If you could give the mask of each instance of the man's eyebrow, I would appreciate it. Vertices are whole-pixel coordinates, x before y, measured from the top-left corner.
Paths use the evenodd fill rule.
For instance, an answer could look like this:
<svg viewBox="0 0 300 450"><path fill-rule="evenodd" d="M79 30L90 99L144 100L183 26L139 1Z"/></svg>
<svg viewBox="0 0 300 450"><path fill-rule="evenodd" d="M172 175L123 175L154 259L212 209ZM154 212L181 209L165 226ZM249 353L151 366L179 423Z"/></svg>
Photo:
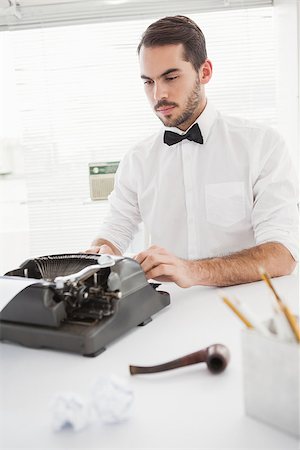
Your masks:
<svg viewBox="0 0 300 450"><path fill-rule="evenodd" d="M171 68L169 69L168 69L160 75L159 76L158 78L161 78L171 73L177 72L181 70L177 68ZM151 78L147 76L142 74L141 77L143 79L147 80L151 80Z"/></svg>

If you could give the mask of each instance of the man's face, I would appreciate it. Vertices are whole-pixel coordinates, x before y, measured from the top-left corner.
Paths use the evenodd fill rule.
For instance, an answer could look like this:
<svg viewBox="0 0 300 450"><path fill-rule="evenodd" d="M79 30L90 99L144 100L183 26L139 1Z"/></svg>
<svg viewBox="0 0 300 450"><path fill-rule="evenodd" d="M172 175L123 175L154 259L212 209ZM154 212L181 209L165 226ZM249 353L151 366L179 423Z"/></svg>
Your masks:
<svg viewBox="0 0 300 450"><path fill-rule="evenodd" d="M140 61L141 77L144 83L146 94L150 103L159 119L163 122L165 126L176 127L185 130L192 124L201 113L204 108L206 103L203 84L201 82L201 67L197 73L191 62L184 61L183 44L176 45L167 45L156 47L142 47L140 51Z"/></svg>

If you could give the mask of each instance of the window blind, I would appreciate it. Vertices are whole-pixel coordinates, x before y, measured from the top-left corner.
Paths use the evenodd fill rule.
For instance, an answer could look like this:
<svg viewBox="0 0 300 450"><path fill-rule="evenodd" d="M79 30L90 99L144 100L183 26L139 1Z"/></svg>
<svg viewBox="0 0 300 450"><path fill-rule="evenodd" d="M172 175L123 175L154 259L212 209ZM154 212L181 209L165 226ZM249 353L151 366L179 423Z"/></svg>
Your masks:
<svg viewBox="0 0 300 450"><path fill-rule="evenodd" d="M137 19L150 18L154 15L160 16L175 15L184 10L186 15L201 12L251 8L256 7L269 6L273 4L273 0L172 0L172 3L168 0L0 0L0 30L13 29L38 28L42 26L61 26L74 23L112 22L124 20L126 21ZM13 6L7 7L8 4Z"/></svg>
<svg viewBox="0 0 300 450"><path fill-rule="evenodd" d="M148 19L131 20L24 30L9 34L13 51L13 60L24 153L30 227L30 251L32 256L37 255L76 251L86 248L97 233L98 228L107 210L107 201L93 202L89 200L88 162L119 160L137 142L158 129L160 123L148 106L140 78L136 50L140 38L146 27L160 15ZM276 125L276 55L274 50L273 19L272 7L206 12L188 15L202 28L207 40L208 55L214 66L213 78L207 87L208 96L222 112L258 120L272 125Z"/></svg>

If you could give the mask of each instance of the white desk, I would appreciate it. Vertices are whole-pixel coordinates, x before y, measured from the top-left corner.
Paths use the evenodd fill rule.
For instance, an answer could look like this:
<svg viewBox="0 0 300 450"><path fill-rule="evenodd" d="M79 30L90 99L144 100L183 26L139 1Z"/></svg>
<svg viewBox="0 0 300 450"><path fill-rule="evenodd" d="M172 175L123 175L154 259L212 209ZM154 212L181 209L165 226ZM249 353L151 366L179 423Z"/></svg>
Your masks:
<svg viewBox="0 0 300 450"><path fill-rule="evenodd" d="M95 448L178 449L277 449L286 450L299 448L297 439L245 415L243 403L240 335L243 325L219 299L216 288L197 287L189 289L181 289L170 283L162 286L171 293L171 306L156 315L153 321L146 326L135 329L109 346L105 352L96 358L90 358L49 350L39 350L24 348L11 344L0 344L1 377L0 382L0 448L57 449ZM94 424L77 434L68 429L58 433L51 431L51 416L48 409L49 400L59 391L73 391L85 395L98 375L114 373L131 381L135 394L135 403L133 415L130 420L120 425L110 425ZM149 365L164 362L218 342L227 345L231 352L231 361L226 371L219 375L211 375L204 365L196 365L159 374L130 376L128 370L128 364ZM228 295L234 294L246 301L263 319L269 316L271 294L262 282L227 288ZM298 295L297 275L274 279L274 284L293 310L297 309Z"/></svg>

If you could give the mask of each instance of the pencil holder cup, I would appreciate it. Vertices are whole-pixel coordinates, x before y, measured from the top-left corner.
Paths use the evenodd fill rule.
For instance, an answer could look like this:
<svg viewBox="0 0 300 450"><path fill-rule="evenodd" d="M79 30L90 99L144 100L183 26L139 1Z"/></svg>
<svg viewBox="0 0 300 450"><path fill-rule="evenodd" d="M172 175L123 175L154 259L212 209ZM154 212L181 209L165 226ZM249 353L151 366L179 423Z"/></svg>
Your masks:
<svg viewBox="0 0 300 450"><path fill-rule="evenodd" d="M244 402L246 414L294 435L299 436L300 432L299 404L300 400L299 396L300 384L300 345L296 343L280 341L276 336L272 337L265 337L255 330L251 329L247 329L242 332L242 353L243 375Z"/></svg>

